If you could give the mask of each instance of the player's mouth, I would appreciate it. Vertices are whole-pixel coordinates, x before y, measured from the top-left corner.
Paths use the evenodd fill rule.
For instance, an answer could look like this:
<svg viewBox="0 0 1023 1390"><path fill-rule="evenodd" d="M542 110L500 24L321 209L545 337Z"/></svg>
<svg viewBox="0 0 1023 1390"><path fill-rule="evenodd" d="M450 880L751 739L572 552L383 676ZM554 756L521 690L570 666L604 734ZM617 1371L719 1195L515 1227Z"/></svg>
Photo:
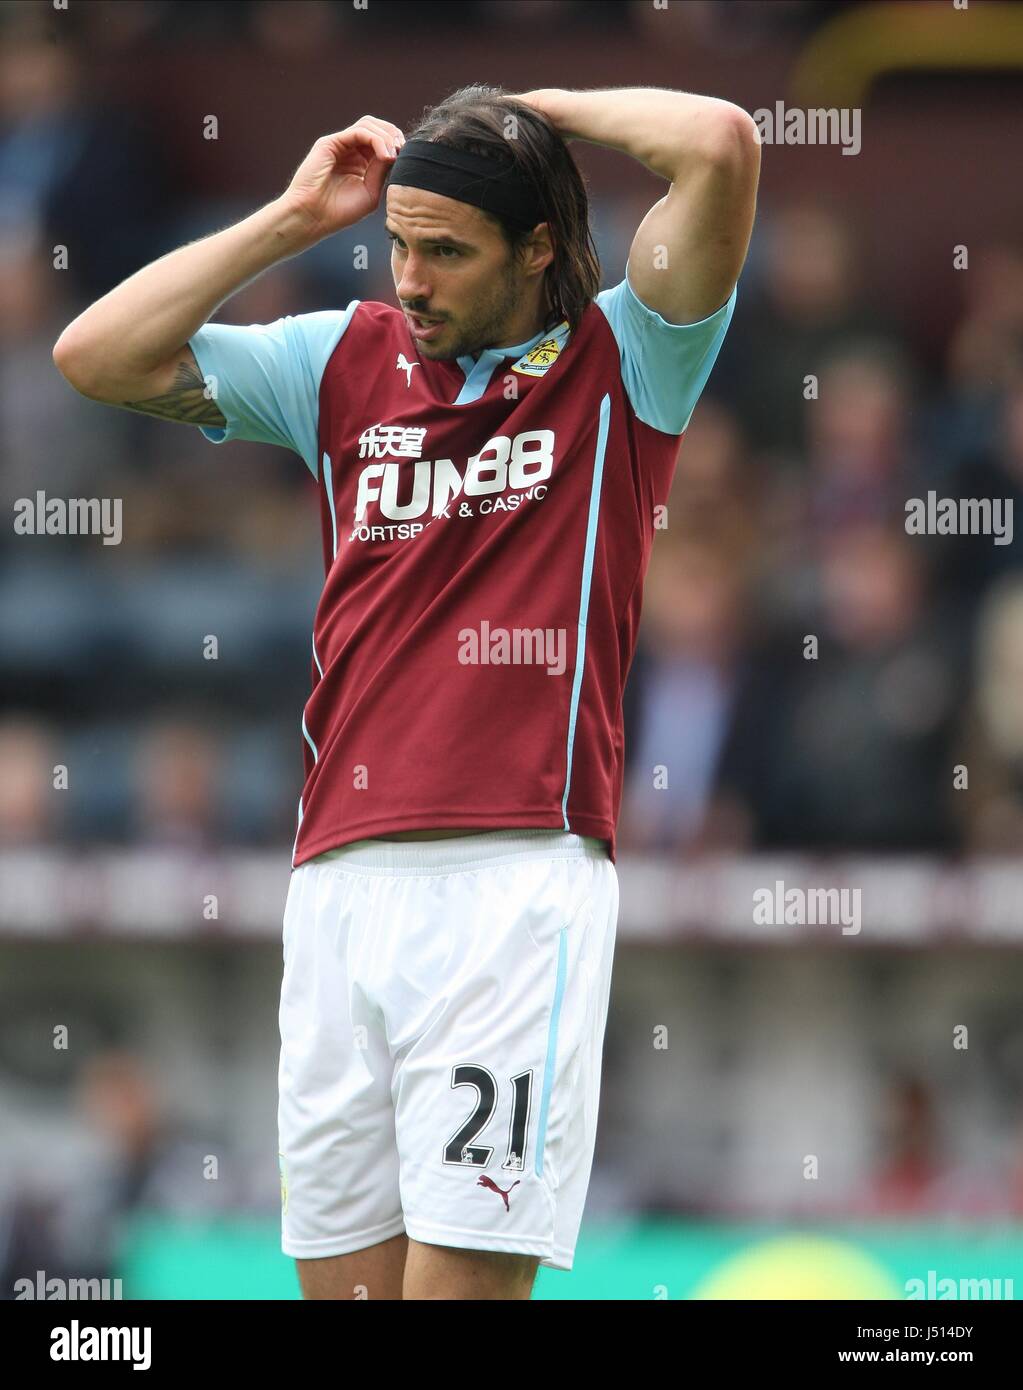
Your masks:
<svg viewBox="0 0 1023 1390"><path fill-rule="evenodd" d="M444 326L444 320L429 319L406 312L413 337L419 340L429 340L437 336Z"/></svg>

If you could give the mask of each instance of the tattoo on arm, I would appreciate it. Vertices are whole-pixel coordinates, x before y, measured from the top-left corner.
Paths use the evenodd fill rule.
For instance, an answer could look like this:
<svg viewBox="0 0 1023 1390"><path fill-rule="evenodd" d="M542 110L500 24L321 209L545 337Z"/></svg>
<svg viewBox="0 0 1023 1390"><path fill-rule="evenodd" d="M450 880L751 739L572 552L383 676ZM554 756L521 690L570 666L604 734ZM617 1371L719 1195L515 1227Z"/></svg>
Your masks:
<svg viewBox="0 0 1023 1390"><path fill-rule="evenodd" d="M122 402L124 407L152 415L163 419L211 427L226 427L226 421L216 402L206 394L206 384L190 348L186 357L177 365L174 387L164 394L143 400Z"/></svg>

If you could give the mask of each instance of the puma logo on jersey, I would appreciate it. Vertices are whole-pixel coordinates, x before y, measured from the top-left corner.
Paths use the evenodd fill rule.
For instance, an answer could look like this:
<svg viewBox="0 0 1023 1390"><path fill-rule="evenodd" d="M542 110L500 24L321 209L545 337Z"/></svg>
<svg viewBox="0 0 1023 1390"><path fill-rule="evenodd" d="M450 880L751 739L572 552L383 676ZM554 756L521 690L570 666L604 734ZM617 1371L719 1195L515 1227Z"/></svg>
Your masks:
<svg viewBox="0 0 1023 1390"><path fill-rule="evenodd" d="M421 365L418 361L409 362L406 358L403 352L399 352L396 364L396 370L404 370L406 373L406 383L407 389L411 384L411 370L416 366Z"/></svg>
<svg viewBox="0 0 1023 1390"><path fill-rule="evenodd" d="M487 1176L483 1175L477 1179L477 1185L488 1188L502 1196L506 1211L510 1210L508 1198L510 1193L516 1185L521 1185L518 1179L506 1190L502 1189Z"/></svg>

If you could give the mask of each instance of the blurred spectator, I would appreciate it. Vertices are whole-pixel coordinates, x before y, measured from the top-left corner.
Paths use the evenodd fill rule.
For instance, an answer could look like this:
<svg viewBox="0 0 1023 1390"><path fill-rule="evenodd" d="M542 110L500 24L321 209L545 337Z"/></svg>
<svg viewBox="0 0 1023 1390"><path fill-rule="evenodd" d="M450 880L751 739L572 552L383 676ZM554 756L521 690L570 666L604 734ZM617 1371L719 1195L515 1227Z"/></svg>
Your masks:
<svg viewBox="0 0 1023 1390"><path fill-rule="evenodd" d="M1023 1217L1023 1120L1017 1118L1009 1138L1008 1177L1007 1187L1009 1211L1017 1221Z"/></svg>
<svg viewBox="0 0 1023 1390"><path fill-rule="evenodd" d="M1023 567L1023 544L1016 529L1023 521L1023 319L1017 337L1000 366L997 388L986 405L987 426L983 435L971 446L963 449L956 463L937 472L931 484L938 497L992 502L991 518L1001 517L1004 531L996 544L995 535L981 532L935 537L929 543L942 592L970 611L999 576Z"/></svg>
<svg viewBox="0 0 1023 1390"><path fill-rule="evenodd" d="M240 1194L228 1173L210 1165L210 1157L225 1161L225 1144L194 1136L168 1116L153 1079L138 1057L127 1051L109 1051L90 1057L76 1084L76 1106L95 1143L76 1168L74 1179L64 1191L39 1191L30 1179L16 1189L0 1212L0 1297L10 1297L16 1279L36 1279L36 1271L60 1279L112 1279L117 1276L121 1244L133 1216L154 1213L189 1218L236 1207Z"/></svg>
<svg viewBox="0 0 1023 1390"><path fill-rule="evenodd" d="M819 364L819 397L803 403L805 446L794 459L797 466L777 469L762 455L760 462L768 474L761 543L763 577L760 590L779 621L805 623L815 605L820 556L828 554L833 530L860 521L905 521L906 497L917 488L920 464L907 438L911 379L903 353L881 340L850 340L822 357Z"/></svg>
<svg viewBox="0 0 1023 1390"><path fill-rule="evenodd" d="M0 449L4 465L0 475L0 501L7 513L18 498L34 498L40 487L50 496L117 496L118 478L129 465L129 443L135 417L91 402L72 390L55 369L52 360L53 345L71 315L62 293L65 289L62 272L55 270L45 252L21 234L0 233ZM0 550L24 553L42 543L53 553L64 544L62 538L48 536L42 539L18 537L6 526L0 534Z"/></svg>
<svg viewBox="0 0 1023 1390"><path fill-rule="evenodd" d="M61 825L63 806L60 800L61 793L54 788L54 767L59 760L50 736L38 721L25 717L6 717L0 724L0 847L31 846L49 840Z"/></svg>
<svg viewBox="0 0 1023 1390"><path fill-rule="evenodd" d="M715 390L733 400L751 437L766 451L791 457L800 447L813 414L805 415L804 380L808 375L820 375L826 359L855 338L891 338L883 316L869 301L866 277L859 263L855 223L820 205L789 205L772 213L768 208L758 219L757 237L761 259L762 285L739 290L742 301L742 331L726 338L713 379Z"/></svg>
<svg viewBox="0 0 1023 1390"><path fill-rule="evenodd" d="M117 1276L120 1246L134 1215L163 1213L185 1219L233 1208L240 1198L229 1172L218 1170L226 1155L225 1144L190 1134L170 1118L147 1067L131 1051L111 1051L95 1054L85 1065L77 1081L76 1103L80 1119L94 1140L87 1157L83 1157L69 1186L61 1192L39 1192L29 1176L10 1193L0 1212L0 1297L11 1298L15 1279L35 1279L39 1269L46 1277L100 1279ZM219 1161L215 1170L209 1162L211 1156Z"/></svg>
<svg viewBox="0 0 1023 1390"><path fill-rule="evenodd" d="M904 519L908 485L918 470L907 434L907 419L911 403L911 384L905 355L890 345L850 342L822 361L820 372L820 398L806 403L807 482L810 504L806 524L812 537L823 531L825 547L829 527L865 520Z"/></svg>
<svg viewBox="0 0 1023 1390"><path fill-rule="evenodd" d="M700 829L730 716L734 690L734 673L741 636L742 578L736 556L705 542L685 539L669 528L658 539L645 585L643 631L650 655L642 690L640 736L628 755L627 840L649 849L670 849L690 841Z"/></svg>
<svg viewBox="0 0 1023 1390"><path fill-rule="evenodd" d="M135 835L148 846L203 848L215 842L220 831L217 800L220 751L212 735L204 728L177 720L169 720L146 731L138 752Z"/></svg>
<svg viewBox="0 0 1023 1390"><path fill-rule="evenodd" d="M938 1092L917 1075L904 1075L893 1080L880 1091L879 1161L860 1192L849 1200L846 1210L860 1218L916 1220L953 1217L980 1219L1008 1216L1013 1193L998 1170L992 1145L988 1147L986 1161L956 1159L942 1138L937 1108Z"/></svg>
<svg viewBox="0 0 1023 1390"><path fill-rule="evenodd" d="M763 480L754 476L748 454L748 443L734 414L712 396L702 399L686 431L668 500L668 525L673 532L715 541L742 558L743 565L757 564L764 531L759 513L763 500ZM655 532L655 552L663 533Z"/></svg>
<svg viewBox="0 0 1023 1390"><path fill-rule="evenodd" d="M951 774L950 745L963 659L952 633L927 609L925 583L919 560L902 528L860 522L833 535L821 564L823 610L806 634L819 640L819 654L807 660L802 638L789 632L787 660L769 660L762 671L754 670L737 711L722 770L722 786L746 802L755 820L757 844L767 847L851 847L879 851L944 848L954 841L946 800Z"/></svg>
<svg viewBox="0 0 1023 1390"><path fill-rule="evenodd" d="M90 302L168 248L164 243L171 193L164 157L137 110L127 113L105 105L91 92L64 18L46 6L13 8L3 26L0 47L0 205L5 233L21 233L52 257L55 247L67 247L67 272L78 298Z"/></svg>
<svg viewBox="0 0 1023 1390"><path fill-rule="evenodd" d="M863 1214L877 1216L912 1216L927 1213L931 1207L933 1191L942 1171L937 1123L932 1092L920 1078L911 1076L894 1080L884 1092L880 1132L881 1158L869 1181L869 1186L862 1204Z"/></svg>
<svg viewBox="0 0 1023 1390"><path fill-rule="evenodd" d="M992 393L1006 383L1006 370L1019 360L1023 326L1023 249L1016 245L997 243L972 248L969 268L960 275L965 294L962 317L948 345L947 364L949 384L962 405L975 401L981 409L970 418L970 431L983 424Z"/></svg>
<svg viewBox="0 0 1023 1390"><path fill-rule="evenodd" d="M198 1136L188 1136L184 1126L172 1119L149 1067L130 1050L115 1050L97 1054L85 1065L77 1087L77 1101L83 1121L102 1141L107 1156L105 1160L106 1179L97 1210L105 1196L110 1212L136 1209L192 1214L223 1205L222 1195L230 1185L228 1174L217 1174L215 1182L205 1173L214 1171L204 1161L211 1146L223 1155L223 1145L200 1142ZM89 1200L83 1186L83 1200Z"/></svg>
<svg viewBox="0 0 1023 1390"><path fill-rule="evenodd" d="M963 823L966 844L972 851L1018 853L1023 847L1023 576L1006 577L986 598L978 620L976 669L973 695L964 722L963 736L955 760L967 769L968 787L953 792L955 810Z"/></svg>

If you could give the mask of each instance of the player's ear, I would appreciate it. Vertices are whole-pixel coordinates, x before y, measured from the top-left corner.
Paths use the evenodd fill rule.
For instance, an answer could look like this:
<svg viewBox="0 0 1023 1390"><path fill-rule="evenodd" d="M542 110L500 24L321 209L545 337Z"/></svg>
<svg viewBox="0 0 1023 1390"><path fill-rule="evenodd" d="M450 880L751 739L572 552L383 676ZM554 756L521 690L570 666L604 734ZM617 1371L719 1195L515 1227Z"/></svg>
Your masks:
<svg viewBox="0 0 1023 1390"><path fill-rule="evenodd" d="M554 261L554 244L549 222L538 223L524 242L522 248L524 268L534 272L545 269Z"/></svg>
<svg viewBox="0 0 1023 1390"><path fill-rule="evenodd" d="M537 246L543 251L538 263L541 269L545 269L552 264L555 258L555 247L554 238L549 223L545 222L539 226Z"/></svg>

